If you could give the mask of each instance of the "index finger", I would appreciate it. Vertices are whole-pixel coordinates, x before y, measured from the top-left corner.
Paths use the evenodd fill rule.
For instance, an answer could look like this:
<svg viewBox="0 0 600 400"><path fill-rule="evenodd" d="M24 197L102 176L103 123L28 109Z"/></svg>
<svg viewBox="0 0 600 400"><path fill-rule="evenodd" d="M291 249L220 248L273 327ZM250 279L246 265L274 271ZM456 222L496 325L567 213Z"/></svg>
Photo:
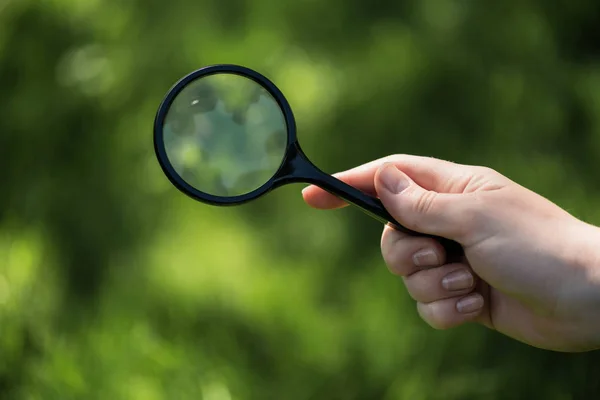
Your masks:
<svg viewBox="0 0 600 400"><path fill-rule="evenodd" d="M469 173L468 166L430 157L407 155L402 154L387 156L337 174L333 174L333 176L354 187L372 196L376 196L374 184L375 172L385 163L390 162L406 174L421 187L438 192L449 193L459 192L463 189L455 184L464 180ZM320 209L332 209L344 207L348 204L343 200L316 186L312 185L302 191L303 199L309 206Z"/></svg>

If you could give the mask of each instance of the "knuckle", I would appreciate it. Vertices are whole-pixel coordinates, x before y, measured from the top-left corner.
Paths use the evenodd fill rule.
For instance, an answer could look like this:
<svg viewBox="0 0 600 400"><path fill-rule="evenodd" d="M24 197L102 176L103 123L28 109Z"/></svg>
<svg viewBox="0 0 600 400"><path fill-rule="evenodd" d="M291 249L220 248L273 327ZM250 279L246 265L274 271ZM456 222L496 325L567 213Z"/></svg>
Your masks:
<svg viewBox="0 0 600 400"><path fill-rule="evenodd" d="M392 271L398 262L398 254L397 245L399 240L394 237L394 233L387 229L382 236L381 243L381 253L384 261L388 267Z"/></svg>
<svg viewBox="0 0 600 400"><path fill-rule="evenodd" d="M418 312L422 320L428 324L431 328L438 330L446 330L452 328L456 324L453 324L451 318L446 317L437 307L435 307L436 303L418 303Z"/></svg>
<svg viewBox="0 0 600 400"><path fill-rule="evenodd" d="M490 167L484 166L479 166L475 168L479 174L486 177L493 176L497 174L497 171L494 169Z"/></svg>
<svg viewBox="0 0 600 400"><path fill-rule="evenodd" d="M435 201L437 197L437 193L432 191L424 191L418 197L414 203L414 210L418 214L427 214L433 209Z"/></svg>
<svg viewBox="0 0 600 400"><path fill-rule="evenodd" d="M432 301L432 296L435 296L435 293L431 293L431 289L434 285L431 284L422 280L416 279L415 275L410 276L413 279L405 279L405 285L409 295L414 301L419 302L426 303Z"/></svg>
<svg viewBox="0 0 600 400"><path fill-rule="evenodd" d="M392 246L388 244L385 244L381 246L381 250L382 256L384 261L388 267L395 263L395 254L393 246Z"/></svg>
<svg viewBox="0 0 600 400"><path fill-rule="evenodd" d="M382 236L381 245L381 252L383 259L391 273L395 275L404 276L409 275L414 268L413 257L412 259L413 253L424 246L423 241L419 239L403 237L401 234L386 231Z"/></svg>
<svg viewBox="0 0 600 400"><path fill-rule="evenodd" d="M392 273L396 275L404 275L410 267L406 261L404 255L405 251L402 247L394 246L387 246L382 248L382 255L388 269Z"/></svg>
<svg viewBox="0 0 600 400"><path fill-rule="evenodd" d="M474 176L479 177L485 180L494 182L499 180L503 176L494 169L490 167L484 166L472 166L472 172Z"/></svg>

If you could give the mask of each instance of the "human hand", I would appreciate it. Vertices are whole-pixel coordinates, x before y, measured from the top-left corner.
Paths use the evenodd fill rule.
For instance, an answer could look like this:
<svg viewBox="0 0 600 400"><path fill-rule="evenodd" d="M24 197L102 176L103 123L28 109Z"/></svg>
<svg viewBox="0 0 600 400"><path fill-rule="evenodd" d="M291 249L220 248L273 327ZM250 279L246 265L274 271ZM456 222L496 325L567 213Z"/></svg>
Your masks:
<svg viewBox="0 0 600 400"><path fill-rule="evenodd" d="M557 351L584 351L600 348L600 229L579 220L548 200L489 168L457 164L432 158L406 155L393 155L335 175L339 179L365 192L378 197L391 215L402 225L414 231L455 240L463 246L466 255L458 262L447 262L444 248L434 239L404 234L388 226L384 228L381 243L382 256L391 272L402 277L422 319L434 328L447 329L469 322L476 322L530 345ZM334 209L347 205L344 201L315 186L310 186L303 191L304 200L311 206L320 209Z"/></svg>

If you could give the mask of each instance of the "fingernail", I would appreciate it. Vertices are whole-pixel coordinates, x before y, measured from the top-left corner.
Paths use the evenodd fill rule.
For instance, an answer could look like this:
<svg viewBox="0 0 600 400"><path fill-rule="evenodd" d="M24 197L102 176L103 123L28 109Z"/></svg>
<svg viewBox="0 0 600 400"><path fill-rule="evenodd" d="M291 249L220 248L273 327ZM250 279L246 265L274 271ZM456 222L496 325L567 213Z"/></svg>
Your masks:
<svg viewBox="0 0 600 400"><path fill-rule="evenodd" d="M384 187L393 194L397 194L401 192L409 186L409 182L404 175L395 166L391 164L387 164L381 171L379 174L379 178Z"/></svg>
<svg viewBox="0 0 600 400"><path fill-rule="evenodd" d="M432 249L424 249L417 252L413 255L413 260L414 264L418 267L434 267L439 265L439 258L436 252Z"/></svg>
<svg viewBox="0 0 600 400"><path fill-rule="evenodd" d="M442 285L446 290L451 291L463 290L472 287L474 279L472 274L465 270L457 270L445 276L442 280Z"/></svg>
<svg viewBox="0 0 600 400"><path fill-rule="evenodd" d="M484 303L483 297L479 294L473 294L458 301L456 307L458 312L464 314L471 313L475 312L479 310L483 307Z"/></svg>

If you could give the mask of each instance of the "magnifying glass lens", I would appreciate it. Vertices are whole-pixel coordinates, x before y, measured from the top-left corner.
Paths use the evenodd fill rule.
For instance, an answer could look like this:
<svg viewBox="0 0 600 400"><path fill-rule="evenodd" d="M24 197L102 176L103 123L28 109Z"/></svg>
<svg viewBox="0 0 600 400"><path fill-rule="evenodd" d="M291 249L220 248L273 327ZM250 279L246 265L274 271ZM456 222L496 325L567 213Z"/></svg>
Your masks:
<svg viewBox="0 0 600 400"><path fill-rule="evenodd" d="M229 197L247 194L261 187L275 174L281 165L285 154L288 132L284 115L276 99L258 83L250 78L232 73L216 73L193 80L179 92L172 102L164 120L163 130L165 150L169 161L176 173L191 186L200 191L215 196Z"/></svg>

